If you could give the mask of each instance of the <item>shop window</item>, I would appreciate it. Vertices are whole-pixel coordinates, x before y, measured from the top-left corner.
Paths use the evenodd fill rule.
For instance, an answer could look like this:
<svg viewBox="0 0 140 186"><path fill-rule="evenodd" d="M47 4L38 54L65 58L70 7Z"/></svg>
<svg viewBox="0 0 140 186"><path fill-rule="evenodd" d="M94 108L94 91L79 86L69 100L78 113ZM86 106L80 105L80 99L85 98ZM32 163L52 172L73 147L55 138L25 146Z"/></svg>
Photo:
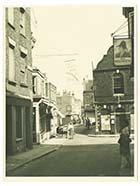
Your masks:
<svg viewBox="0 0 140 186"><path fill-rule="evenodd" d="M15 48L14 44L9 42L9 80L11 81L15 81Z"/></svg>
<svg viewBox="0 0 140 186"><path fill-rule="evenodd" d="M115 79L113 79L114 81L114 94L124 94L124 79L122 74L120 73L116 73L118 74L115 74L113 78Z"/></svg>
<svg viewBox="0 0 140 186"><path fill-rule="evenodd" d="M22 108L20 106L16 106L16 138L17 140L22 138L23 136L23 125L22 112Z"/></svg>
<svg viewBox="0 0 140 186"><path fill-rule="evenodd" d="M25 9L24 8L20 8L20 33L25 36Z"/></svg>
<svg viewBox="0 0 140 186"><path fill-rule="evenodd" d="M14 24L14 8L13 7L9 7L8 10L8 23L13 26Z"/></svg>

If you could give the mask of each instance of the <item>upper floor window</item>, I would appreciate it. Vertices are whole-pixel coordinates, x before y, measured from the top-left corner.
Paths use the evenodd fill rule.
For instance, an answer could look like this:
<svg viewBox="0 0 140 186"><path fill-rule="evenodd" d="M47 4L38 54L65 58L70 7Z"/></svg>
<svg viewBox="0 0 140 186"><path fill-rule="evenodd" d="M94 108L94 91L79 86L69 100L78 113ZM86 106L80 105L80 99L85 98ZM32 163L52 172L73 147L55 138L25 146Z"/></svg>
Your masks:
<svg viewBox="0 0 140 186"><path fill-rule="evenodd" d="M12 25L13 27L14 23L14 8L13 7L9 7L8 10L8 24L9 22L11 26Z"/></svg>
<svg viewBox="0 0 140 186"><path fill-rule="evenodd" d="M20 33L25 36L25 9L24 8L20 8Z"/></svg>
<svg viewBox="0 0 140 186"><path fill-rule="evenodd" d="M37 85L37 80L36 76L33 76L32 80L33 88L33 93L35 94L36 93Z"/></svg>
<svg viewBox="0 0 140 186"><path fill-rule="evenodd" d="M120 73L116 73L113 78L115 79L113 79L114 81L114 94L124 94L124 79L122 74Z"/></svg>
<svg viewBox="0 0 140 186"><path fill-rule="evenodd" d="M23 47L20 46L20 67L21 79L21 83L26 84L27 76L26 61L27 54L27 50Z"/></svg>
<svg viewBox="0 0 140 186"><path fill-rule="evenodd" d="M15 81L15 41L10 38L9 39L9 46L8 61L9 61L8 64L9 64L8 68L9 76L8 76L10 81Z"/></svg>

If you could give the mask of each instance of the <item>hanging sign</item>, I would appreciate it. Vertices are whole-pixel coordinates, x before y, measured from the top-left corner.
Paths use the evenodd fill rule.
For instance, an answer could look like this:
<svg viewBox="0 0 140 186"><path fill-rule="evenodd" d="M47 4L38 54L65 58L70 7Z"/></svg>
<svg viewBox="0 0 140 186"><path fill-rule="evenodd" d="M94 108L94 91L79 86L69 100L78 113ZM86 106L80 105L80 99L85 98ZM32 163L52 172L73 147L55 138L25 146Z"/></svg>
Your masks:
<svg viewBox="0 0 140 186"><path fill-rule="evenodd" d="M114 37L114 63L116 66L129 65L130 65L132 60L131 57L131 40L129 39L122 39L124 38L118 39L119 38L115 39Z"/></svg>

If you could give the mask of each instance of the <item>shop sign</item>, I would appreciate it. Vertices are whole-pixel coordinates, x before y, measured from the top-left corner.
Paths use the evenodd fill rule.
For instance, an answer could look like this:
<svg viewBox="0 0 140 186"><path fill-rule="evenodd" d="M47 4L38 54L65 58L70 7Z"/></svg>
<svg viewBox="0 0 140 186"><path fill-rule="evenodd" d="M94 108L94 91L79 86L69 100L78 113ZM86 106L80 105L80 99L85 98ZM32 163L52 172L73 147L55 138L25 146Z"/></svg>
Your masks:
<svg viewBox="0 0 140 186"><path fill-rule="evenodd" d="M110 115L101 115L101 130L111 130L110 123Z"/></svg>
<svg viewBox="0 0 140 186"><path fill-rule="evenodd" d="M132 60L131 57L131 40L129 39L115 39L114 37L114 64L117 66L130 65Z"/></svg>

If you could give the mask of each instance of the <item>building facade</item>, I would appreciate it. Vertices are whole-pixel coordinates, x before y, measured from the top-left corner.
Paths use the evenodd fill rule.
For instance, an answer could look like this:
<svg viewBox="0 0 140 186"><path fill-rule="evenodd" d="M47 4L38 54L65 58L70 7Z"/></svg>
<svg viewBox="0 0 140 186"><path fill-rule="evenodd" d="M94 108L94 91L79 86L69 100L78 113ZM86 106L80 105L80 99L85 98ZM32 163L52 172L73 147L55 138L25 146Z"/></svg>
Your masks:
<svg viewBox="0 0 140 186"><path fill-rule="evenodd" d="M49 104L49 100L47 97L47 79L46 77L38 68L34 67L33 70L32 78L33 84L33 142L36 143L41 143L47 138L49 138L50 128L50 119L52 116L50 110ZM48 118L47 115L47 111L48 113Z"/></svg>
<svg viewBox="0 0 140 186"><path fill-rule="evenodd" d="M110 47L106 55L104 55L102 60L98 63L97 68L93 70L94 80L94 87L93 87L95 99L95 104L96 126L96 131L100 133L107 133L112 134L119 133L121 127L126 120L129 124L129 128L132 134L134 131L134 74L134 7L123 7L123 14L128 20L128 34L125 36L121 36L113 35L113 46Z"/></svg>
<svg viewBox="0 0 140 186"><path fill-rule="evenodd" d="M90 120L90 121L94 123L95 121L95 115L94 100L93 85L93 80L89 80L83 79L83 119L87 118L87 116Z"/></svg>
<svg viewBox="0 0 140 186"><path fill-rule="evenodd" d="M96 126L97 132L115 134L115 133L119 133L121 125L122 120L121 119L122 117L126 117L129 122L131 131L135 130L134 129L134 120L133 122L134 116L134 82L130 79L131 73L131 69L130 65L120 66L115 66L114 63L114 58L113 54L114 52L114 48L113 46L108 50L107 55L106 54L103 58L98 64L96 69L93 71L94 75L94 86L95 104L96 122Z"/></svg>
<svg viewBox="0 0 140 186"><path fill-rule="evenodd" d="M63 91L63 95L57 95L56 101L57 99L57 105L61 113L65 116L66 116L64 120L63 118L63 124L65 124L69 122L69 121L74 119L75 120L79 119L79 118L81 115L81 100L76 98L75 97L73 93L65 91Z"/></svg>
<svg viewBox="0 0 140 186"><path fill-rule="evenodd" d="M7 155L9 154L13 154L24 151L32 148L32 50L31 27L30 8L25 8L19 7L17 8L12 7L8 8L5 8L5 45L6 75L6 151Z"/></svg>
<svg viewBox="0 0 140 186"><path fill-rule="evenodd" d="M51 137L54 136L56 136L57 132L57 128L60 123L61 119L63 116L59 111L56 106L56 86L49 82L47 80L46 74L42 73L38 68L34 67L33 70L33 142L36 143L40 144L47 140Z"/></svg>

